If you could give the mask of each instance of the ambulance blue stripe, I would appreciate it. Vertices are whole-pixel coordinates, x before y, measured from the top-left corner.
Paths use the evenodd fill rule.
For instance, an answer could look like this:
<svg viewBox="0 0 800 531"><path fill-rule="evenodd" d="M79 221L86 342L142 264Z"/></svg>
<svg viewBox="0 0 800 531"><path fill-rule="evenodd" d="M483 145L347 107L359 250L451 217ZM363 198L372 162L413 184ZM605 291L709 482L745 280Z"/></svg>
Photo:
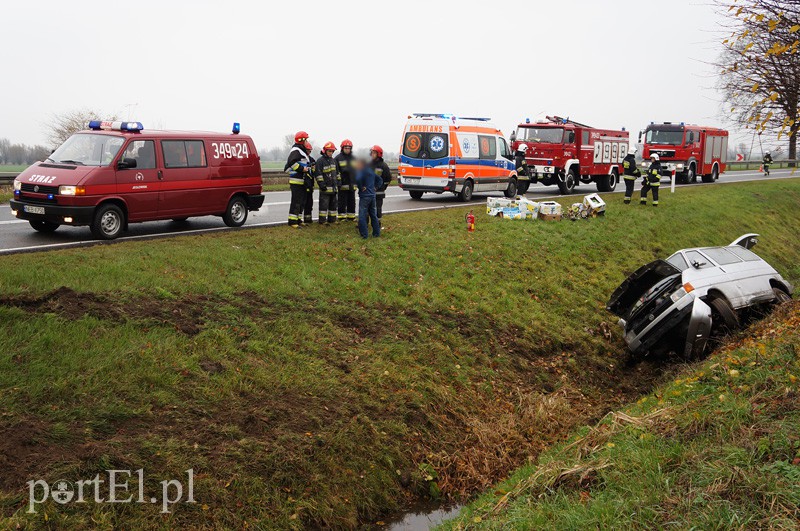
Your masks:
<svg viewBox="0 0 800 531"><path fill-rule="evenodd" d="M421 168L427 166L435 167L448 166L451 159L449 158L431 159L416 159L401 155L400 159L400 163L415 167ZM470 159L458 157L452 159L457 164L466 164L482 166L497 166L497 160L491 159ZM512 164L511 162L507 162L506 166L510 168Z"/></svg>

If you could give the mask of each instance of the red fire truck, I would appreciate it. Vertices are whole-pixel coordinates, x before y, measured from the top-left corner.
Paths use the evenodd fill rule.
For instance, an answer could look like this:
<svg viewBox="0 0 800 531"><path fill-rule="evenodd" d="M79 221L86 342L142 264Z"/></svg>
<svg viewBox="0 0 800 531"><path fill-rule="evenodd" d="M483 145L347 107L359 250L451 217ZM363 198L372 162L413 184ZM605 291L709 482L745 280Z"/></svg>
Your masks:
<svg viewBox="0 0 800 531"><path fill-rule="evenodd" d="M532 181L547 185L556 184L562 194L572 193L575 187L580 183L596 183L598 191L605 192L614 191L620 178L622 159L627 155L629 144L629 133L625 131L599 129L556 116L548 116L546 120L541 120L533 123L528 119L518 125L516 133L512 135L512 146L516 151L523 142L528 146L526 157L532 176Z"/></svg>
<svg viewBox="0 0 800 531"><path fill-rule="evenodd" d="M654 153L659 155L663 176L669 176L675 172L677 182L685 184L696 181L697 175L701 176L703 182L712 183L726 170L729 131L716 128L668 122L658 124L652 123L639 136L639 143L644 138L642 153L643 167L648 168L650 155Z"/></svg>

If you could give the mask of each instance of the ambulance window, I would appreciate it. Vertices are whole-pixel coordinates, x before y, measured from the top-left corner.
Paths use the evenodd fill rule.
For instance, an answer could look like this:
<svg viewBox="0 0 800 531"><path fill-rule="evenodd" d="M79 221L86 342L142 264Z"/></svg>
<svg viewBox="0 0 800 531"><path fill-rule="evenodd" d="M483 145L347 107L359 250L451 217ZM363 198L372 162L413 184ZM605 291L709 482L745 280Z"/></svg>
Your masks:
<svg viewBox="0 0 800 531"><path fill-rule="evenodd" d="M422 134L418 133L407 133L404 144L403 153L406 156L412 158L419 158L420 152L423 146L423 141Z"/></svg>
<svg viewBox="0 0 800 531"><path fill-rule="evenodd" d="M154 142L152 141L136 140L129 143L122 156L122 160L127 158L136 160L136 169L155 169L155 155Z"/></svg>
<svg viewBox="0 0 800 531"><path fill-rule="evenodd" d="M505 158L511 158L508 146L506 140L502 137L498 137L498 143L500 155Z"/></svg>
<svg viewBox="0 0 800 531"><path fill-rule="evenodd" d="M496 152L497 144L494 137L490 136L479 135L478 139L479 147L479 159L496 159Z"/></svg>

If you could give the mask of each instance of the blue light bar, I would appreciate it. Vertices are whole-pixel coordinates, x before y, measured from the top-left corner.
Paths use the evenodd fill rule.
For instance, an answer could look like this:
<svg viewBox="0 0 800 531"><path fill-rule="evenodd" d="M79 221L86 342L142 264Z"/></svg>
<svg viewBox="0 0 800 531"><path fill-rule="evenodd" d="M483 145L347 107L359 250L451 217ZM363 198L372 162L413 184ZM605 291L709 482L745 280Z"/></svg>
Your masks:
<svg viewBox="0 0 800 531"><path fill-rule="evenodd" d="M239 134L241 129L240 127L240 123L236 122L233 124L232 133L235 134Z"/></svg>
<svg viewBox="0 0 800 531"><path fill-rule="evenodd" d="M143 126L141 122L106 121L94 120L91 120L88 125L89 129L96 130L113 130L134 132L143 131Z"/></svg>

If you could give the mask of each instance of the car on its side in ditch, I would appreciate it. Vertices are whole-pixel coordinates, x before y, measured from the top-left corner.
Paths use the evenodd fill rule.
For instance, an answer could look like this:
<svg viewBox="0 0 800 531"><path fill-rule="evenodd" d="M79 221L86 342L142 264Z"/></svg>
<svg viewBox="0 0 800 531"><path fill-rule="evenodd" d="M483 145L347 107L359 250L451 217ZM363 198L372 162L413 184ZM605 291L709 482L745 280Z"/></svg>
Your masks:
<svg viewBox="0 0 800 531"><path fill-rule="evenodd" d="M665 260L657 260L638 269L615 290L607 304L607 310L620 317L619 323L624 330L624 338L633 355L642 355L673 351L688 358L701 355L712 332L732 330L738 327L740 314L748 308L784 302L791 298L793 287L771 266L751 250L758 240L758 234L745 234L728 246L682 249Z"/></svg>

